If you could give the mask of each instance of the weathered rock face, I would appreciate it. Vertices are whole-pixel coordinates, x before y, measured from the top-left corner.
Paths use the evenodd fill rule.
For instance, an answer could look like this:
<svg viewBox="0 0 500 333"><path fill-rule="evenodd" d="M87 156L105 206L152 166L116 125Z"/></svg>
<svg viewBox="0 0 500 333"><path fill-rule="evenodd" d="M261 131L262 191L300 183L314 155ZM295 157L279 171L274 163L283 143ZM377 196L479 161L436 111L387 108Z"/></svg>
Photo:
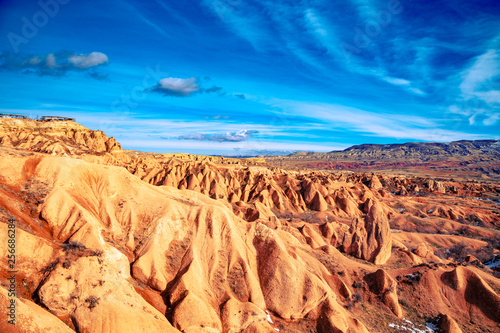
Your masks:
<svg viewBox="0 0 500 333"><path fill-rule="evenodd" d="M160 331L165 332L177 332L164 316L164 315L145 301L134 289L133 285L128 282L129 274L129 266L127 258L117 251L114 255L108 251L101 255L97 254L88 256L83 255L74 261L66 260L56 266L38 291L40 302L58 317L70 317L77 323L80 332L99 332L104 327L109 327L109 331L120 332Z"/></svg>
<svg viewBox="0 0 500 333"><path fill-rule="evenodd" d="M434 253L431 247L425 243L420 243L415 250L415 254L420 257L423 258L431 260L435 262L441 262L442 260L434 254Z"/></svg>
<svg viewBox="0 0 500 333"><path fill-rule="evenodd" d="M99 153L120 151L122 146L113 138L109 138L101 131L92 131L79 124L69 121L45 122L33 120L23 120L4 118L0 118L0 145L10 147L57 155L66 154Z"/></svg>
<svg viewBox="0 0 500 333"><path fill-rule="evenodd" d="M381 297L384 304L399 318L403 317L403 312L400 305L398 301L397 290L398 285L396 281L383 270L379 269L374 273L367 275L366 278L373 292Z"/></svg>
<svg viewBox="0 0 500 333"><path fill-rule="evenodd" d="M9 318L4 314L0 320L0 331L7 333L30 333L43 332L66 333L73 333L74 331L67 326L59 319L57 317L35 303L25 299L18 299L16 303L16 325L9 324L7 321ZM5 310L10 304L11 298L8 291L2 287L0 287L0 306Z"/></svg>
<svg viewBox="0 0 500 333"><path fill-rule="evenodd" d="M366 197L374 198L379 196L377 191L372 192L369 188L360 183L354 184L339 180L339 176L320 172L306 174L290 171L281 171L272 172L268 169L260 168L253 169L241 166L222 166L207 162L180 162L173 160L162 164L153 164L147 165L145 160L143 166L126 166L129 171L151 184L172 186L181 189L190 189L207 195L214 199L225 198L234 203L240 201L248 203L260 202L271 210L293 213L302 213L308 210L319 211L331 211L333 215L345 217L356 217L365 214L358 208Z"/></svg>
<svg viewBox="0 0 500 333"><path fill-rule="evenodd" d="M196 192L148 185L121 168L101 166L67 158L46 157L34 159L26 157L17 159L17 166L29 171L23 176L16 167L6 166L4 160L0 166L9 180L8 186L23 186L24 177L46 180L47 195L39 207L40 216L54 241L44 257L36 259L48 268L32 273L39 285L34 294L41 304L58 318L71 318L80 332L124 332L166 332L179 330L187 332L220 332L229 327L234 331L251 328L264 332L273 330L273 326L266 320L264 314L266 310L283 319L302 319L314 312L313 321L321 314L323 309L336 309L336 316L340 315L347 329L353 322L358 327L364 327L337 303L336 295L323 275L325 270L317 260L304 254L307 247L290 234L279 229L275 232L261 223L249 223L238 218L223 204ZM150 289L164 295L171 309L168 322L166 317L141 297L135 285L130 282L132 278ZM32 267L34 258L26 258L26 264ZM32 235L27 234L30 243L37 244Z"/></svg>
<svg viewBox="0 0 500 333"><path fill-rule="evenodd" d="M391 255L392 239L389 223L386 215L379 203L369 201L369 212L363 221L358 218L352 226L350 232L352 235L350 240L343 244L344 251L355 256L372 262L378 265L385 264Z"/></svg>
<svg viewBox="0 0 500 333"><path fill-rule="evenodd" d="M448 315L444 314L440 314L439 328L445 333L462 333L462 331L458 325L455 320Z"/></svg>
<svg viewBox="0 0 500 333"><path fill-rule="evenodd" d="M460 307L464 306L464 300L481 308L485 315L490 318L500 318L500 296L475 272L467 268L462 267L458 267L452 271L444 273L441 278L445 285L454 290L463 292L465 299L460 301L460 303L455 303L455 305Z"/></svg>
<svg viewBox="0 0 500 333"><path fill-rule="evenodd" d="M215 198L230 198L230 202L238 203L233 209L239 216L249 221L259 221L268 225L269 218L274 215L271 210L283 212L301 213L309 209L320 212L331 212L332 216L355 218L359 221L354 224L350 233L352 237L349 243L337 242L335 246L342 247L346 252L355 256L381 265L387 261L391 253L391 236L387 213L390 209L382 205L377 198L381 195L375 190L371 190L362 184L351 184L339 181L335 182L336 176L319 173L305 175L282 171L278 173L271 173L266 170L256 172L248 168L236 168L222 167L205 163L190 162L172 166L171 170L165 175L150 181L154 184L166 183L175 187L195 190Z"/></svg>
<svg viewBox="0 0 500 333"><path fill-rule="evenodd" d="M373 175L370 181L369 186L371 188L377 190L379 190L383 188L383 186L380 181L378 177L379 176Z"/></svg>

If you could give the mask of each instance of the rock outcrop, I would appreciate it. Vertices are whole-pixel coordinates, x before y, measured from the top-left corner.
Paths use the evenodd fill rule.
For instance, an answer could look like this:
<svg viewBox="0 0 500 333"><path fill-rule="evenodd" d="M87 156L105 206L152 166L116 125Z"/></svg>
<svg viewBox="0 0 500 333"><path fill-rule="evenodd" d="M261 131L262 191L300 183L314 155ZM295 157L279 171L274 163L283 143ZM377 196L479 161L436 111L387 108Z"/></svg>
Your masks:
<svg viewBox="0 0 500 333"><path fill-rule="evenodd" d="M440 317L439 322L439 328L445 333L462 333L462 331L454 319L447 315L443 314L442 314L438 317Z"/></svg>
<svg viewBox="0 0 500 333"><path fill-rule="evenodd" d="M46 122L34 120L25 120L5 118L0 118L0 145L10 147L57 155L68 154L72 154L113 152L121 150L121 146L113 137L109 138L101 131L95 131L88 129L77 123L69 121Z"/></svg>
<svg viewBox="0 0 500 333"><path fill-rule="evenodd" d="M366 279L370 285L373 292L381 297L383 303L399 318L403 317L403 312L400 305L398 301L397 290L397 282L383 270L379 269L374 273L367 275Z"/></svg>
<svg viewBox="0 0 500 333"><path fill-rule="evenodd" d="M353 224L350 231L352 235L351 240L343 244L344 251L355 256L372 262L378 265L385 264L391 255L392 239L389 223L386 214L379 203L369 201L370 206L368 215L362 220L358 218Z"/></svg>

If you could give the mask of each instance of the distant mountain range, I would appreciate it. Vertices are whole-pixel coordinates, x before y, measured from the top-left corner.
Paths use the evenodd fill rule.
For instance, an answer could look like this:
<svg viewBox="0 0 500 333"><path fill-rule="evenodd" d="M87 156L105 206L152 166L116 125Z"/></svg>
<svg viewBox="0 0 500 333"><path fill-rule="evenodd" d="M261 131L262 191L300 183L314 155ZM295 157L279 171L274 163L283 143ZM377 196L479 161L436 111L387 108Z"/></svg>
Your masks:
<svg viewBox="0 0 500 333"><path fill-rule="evenodd" d="M335 160L338 159L401 159L434 159L465 156L477 156L486 154L493 155L500 157L500 140L476 140L472 141L466 140L461 140L448 143L426 142L419 143L415 142L400 144L363 144L353 146L341 151L334 151L327 153L297 152L287 156L289 157L301 159L306 158L329 159Z"/></svg>

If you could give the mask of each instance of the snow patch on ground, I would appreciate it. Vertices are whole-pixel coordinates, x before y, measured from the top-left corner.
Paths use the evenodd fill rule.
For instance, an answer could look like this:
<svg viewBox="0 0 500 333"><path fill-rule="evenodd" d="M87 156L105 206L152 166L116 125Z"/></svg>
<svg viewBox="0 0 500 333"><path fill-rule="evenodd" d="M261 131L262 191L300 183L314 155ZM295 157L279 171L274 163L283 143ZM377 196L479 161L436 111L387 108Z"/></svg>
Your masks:
<svg viewBox="0 0 500 333"><path fill-rule="evenodd" d="M436 324L429 322L426 323L427 328L428 328L434 332L437 332L439 328L436 325Z"/></svg>
<svg viewBox="0 0 500 333"><path fill-rule="evenodd" d="M409 320L404 318L402 322L397 324L396 323L392 323L388 325L390 327L396 329L394 330L398 332L419 333L432 333L436 332L437 328L431 323L426 323L427 326L420 325L416 325Z"/></svg>
<svg viewBox="0 0 500 333"><path fill-rule="evenodd" d="M500 256L496 256L496 257L489 261L485 263L484 264L491 269L493 269L499 267L500 267Z"/></svg>
<svg viewBox="0 0 500 333"><path fill-rule="evenodd" d="M274 324L269 313L266 311L267 317L267 319L270 324Z"/></svg>
<svg viewBox="0 0 500 333"><path fill-rule="evenodd" d="M270 315L268 311L266 309L267 320L270 324L274 325L274 324ZM279 332L281 331L277 328L274 328L275 331Z"/></svg>

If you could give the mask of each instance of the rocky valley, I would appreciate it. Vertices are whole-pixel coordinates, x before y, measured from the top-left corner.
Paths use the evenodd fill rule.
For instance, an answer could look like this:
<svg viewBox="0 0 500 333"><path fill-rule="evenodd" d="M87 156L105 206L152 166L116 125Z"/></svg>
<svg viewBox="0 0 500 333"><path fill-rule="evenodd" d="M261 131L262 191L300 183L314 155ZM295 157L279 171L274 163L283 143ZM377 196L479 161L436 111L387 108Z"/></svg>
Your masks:
<svg viewBox="0 0 500 333"><path fill-rule="evenodd" d="M0 332L437 332L496 332L500 331L500 190L496 142L464 142L438 147L395 146L387 148L359 147L329 156L239 159L183 154L156 154L124 150L115 139L70 121L46 122L0 118L0 306L6 310L14 299L16 326L4 314L0 320ZM436 168L436 174L420 169L424 165ZM14 243L15 263L9 256ZM478 171L482 162L487 169Z"/></svg>
<svg viewBox="0 0 500 333"><path fill-rule="evenodd" d="M473 141L463 140L447 143L431 143L427 142L383 145L367 144L353 146L342 151L334 151L327 153L297 152L286 156L266 157L267 162L271 165L288 168L303 168L327 170L363 172L376 172L389 175L396 174L407 176L419 176L424 175L436 178L453 179L464 181L472 180L481 181L500 181L500 144L498 140L479 140Z"/></svg>

